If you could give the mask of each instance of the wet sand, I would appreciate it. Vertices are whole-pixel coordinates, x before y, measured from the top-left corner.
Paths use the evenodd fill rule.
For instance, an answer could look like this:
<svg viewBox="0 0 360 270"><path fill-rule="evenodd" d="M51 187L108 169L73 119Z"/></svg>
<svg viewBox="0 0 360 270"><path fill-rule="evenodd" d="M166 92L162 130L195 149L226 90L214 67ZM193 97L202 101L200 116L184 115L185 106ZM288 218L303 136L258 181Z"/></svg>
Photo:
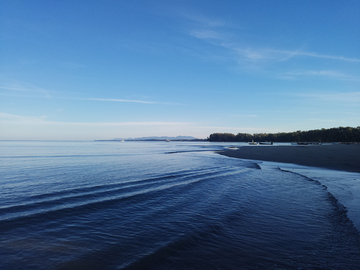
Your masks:
<svg viewBox="0 0 360 270"><path fill-rule="evenodd" d="M360 172L360 144L354 144L352 145L324 145L302 146L244 146L237 150L229 150L218 152L221 154L230 157L245 159L268 161L276 162L291 163L301 165L319 167L330 169L354 172Z"/></svg>

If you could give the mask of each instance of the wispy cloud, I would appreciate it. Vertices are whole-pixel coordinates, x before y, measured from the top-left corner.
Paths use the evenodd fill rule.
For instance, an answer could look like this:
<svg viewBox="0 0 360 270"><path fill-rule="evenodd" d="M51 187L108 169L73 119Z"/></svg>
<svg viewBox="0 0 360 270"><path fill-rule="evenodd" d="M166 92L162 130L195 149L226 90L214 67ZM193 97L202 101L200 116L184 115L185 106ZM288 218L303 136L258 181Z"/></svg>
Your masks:
<svg viewBox="0 0 360 270"><path fill-rule="evenodd" d="M145 121L139 122L64 122L48 121L46 116L39 116L41 117L33 116L24 116L11 114L0 112L0 121L3 122L36 124L45 124L68 125L72 125L95 126L170 126L189 125L193 125L193 123L185 122L169 122L153 121L143 122Z"/></svg>
<svg viewBox="0 0 360 270"><path fill-rule="evenodd" d="M40 98L50 98L54 99L71 100L93 101L112 102L119 102L132 103L151 104L172 105L184 105L186 104L174 103L159 102L149 101L140 100L120 99L99 98L82 98L68 97L64 97L63 95L60 97L53 95L48 94L47 90L42 91L23 88L0 87L0 89L3 89L13 91L20 91L32 93L41 93L45 95L40 96ZM39 98L39 96L37 95L32 96L36 98ZM7 91L7 95L9 95L9 91ZM30 95L25 95L26 98Z"/></svg>
<svg viewBox="0 0 360 270"><path fill-rule="evenodd" d="M340 55L331 55L314 52L309 52L302 49L291 50L271 48L256 48L251 45L243 45L247 42L242 39L241 43L236 42L236 36L232 34L234 26L222 20L206 18L205 16L195 15L190 16L188 15L184 15L191 23L191 28L188 32L191 36L213 44L213 45L222 47L234 52L243 59L246 59L250 61L258 61L262 60L273 61L286 61L295 57L305 57L316 58L359 63L360 59L357 58L347 57Z"/></svg>
<svg viewBox="0 0 360 270"><path fill-rule="evenodd" d="M360 62L360 59L356 58L352 58L340 56L336 56L321 54L309 52L300 52L302 51L298 52L298 55L300 55L312 57L319 58L330 59L343 61L352 62Z"/></svg>
<svg viewBox="0 0 360 270"><path fill-rule="evenodd" d="M263 60L273 59L274 57L259 50L250 49L246 49L238 48L234 47L236 48L231 48L232 50L238 54L241 58L254 61ZM223 47L227 48L229 47L223 44Z"/></svg>
<svg viewBox="0 0 360 270"><path fill-rule="evenodd" d="M98 98L97 98L80 98L77 100L81 100L98 101L113 102L117 102L134 103L151 104L168 105L187 105L185 104L177 103L159 102L149 101L137 100L119 99Z"/></svg>
<svg viewBox="0 0 360 270"><path fill-rule="evenodd" d="M69 69L75 69L84 68L85 66L85 65L73 62L64 62L60 64L62 65L62 66Z"/></svg>
<svg viewBox="0 0 360 270"><path fill-rule="evenodd" d="M253 60L265 60L282 61L286 61L292 58L297 57L307 57L327 59L350 62L360 62L360 59L355 58L351 58L340 56L335 56L322 54L311 52L307 52L300 49L296 50L283 50L264 48L245 48L236 44L232 44L222 43L221 46L232 50L237 53L241 56L246 59Z"/></svg>
<svg viewBox="0 0 360 270"><path fill-rule="evenodd" d="M346 93L295 93L290 95L300 97L313 99L317 99L326 100L340 102L345 102L349 104L358 103L360 103L360 92L350 92Z"/></svg>
<svg viewBox="0 0 360 270"><path fill-rule="evenodd" d="M214 40L221 42L227 40L227 36L226 31L229 25L228 23L222 20L209 18L198 14L195 15L193 14L184 13L180 16L185 19L186 31L188 34L198 39L203 40L210 42Z"/></svg>
<svg viewBox="0 0 360 270"><path fill-rule="evenodd" d="M117 99L113 99L97 98L84 98L86 99L81 99L84 100L100 101L117 102L122 102L135 103L152 104L160 104L156 102L147 101L135 100Z"/></svg>
<svg viewBox="0 0 360 270"><path fill-rule="evenodd" d="M67 100L77 100L90 101L113 102L120 102L133 103L150 104L173 105L184 105L186 104L175 103L161 102L141 100L126 99L104 98L78 98L68 94L54 91L47 90L27 83L19 82L12 80L4 79L2 85L0 82L0 94L8 96L40 98L47 98ZM2 78L0 75L0 79Z"/></svg>
<svg viewBox="0 0 360 270"><path fill-rule="evenodd" d="M35 117L27 116L23 116L11 114L0 112L0 121L3 122L17 122L26 123L24 122L31 123L37 123L44 122L46 117L47 116Z"/></svg>
<svg viewBox="0 0 360 270"><path fill-rule="evenodd" d="M193 30L189 33L193 36L199 39L206 39L204 40L213 39L222 39L223 37L223 35L217 31L210 30L204 29L206 30Z"/></svg>
<svg viewBox="0 0 360 270"><path fill-rule="evenodd" d="M264 130L262 129L253 128L247 127L233 127L215 126L211 126L203 125L199 123L189 122L175 122L153 121L146 121L118 122L70 122L52 121L48 120L46 116L27 116L17 115L0 112L0 123L8 123L40 125L54 125L61 126L65 125L76 126L100 127L131 126L148 126L171 127L191 127L197 129L205 129L214 130L218 129L223 131L226 130L231 130L240 132L243 131L249 131Z"/></svg>
<svg viewBox="0 0 360 270"><path fill-rule="evenodd" d="M313 70L307 70L309 71L293 72L286 72L282 75L290 79L299 77L310 76L317 76L330 78L335 79L343 80L356 81L360 81L360 78L358 77L353 76L345 74L341 72L329 70L317 70L319 71Z"/></svg>
<svg viewBox="0 0 360 270"><path fill-rule="evenodd" d="M51 92L45 89L29 84L20 83L15 81L8 80L4 80L2 84L0 84L0 89L1 89L3 93L8 94L16 92L18 93L22 92L23 93L30 94L34 94L38 96L49 98L51 97Z"/></svg>
<svg viewBox="0 0 360 270"><path fill-rule="evenodd" d="M260 61L270 61L281 62L286 61L294 57L299 55L299 50L293 51L280 50L257 48L253 48L249 47L245 48L241 46L235 44L231 44L229 45L223 42L222 46L226 48L228 48L234 51L242 60L255 61L259 62Z"/></svg>
<svg viewBox="0 0 360 270"><path fill-rule="evenodd" d="M243 63L245 61L249 63L257 63L282 62L288 61L294 58L305 57L311 58L326 59L345 62L360 63L360 59L356 58L345 57L340 55L329 55L312 52L307 52L302 49L290 50L285 50L269 48L255 48L254 46L248 45L239 44L231 40L230 35L226 35L221 31L209 29L203 29L201 30L192 30L188 33L195 38L200 39L213 45L219 47L223 48L235 54L237 56L233 59Z"/></svg>
<svg viewBox="0 0 360 270"><path fill-rule="evenodd" d="M197 125L196 128L208 130L209 130L210 133L222 132L221 133L229 131L234 132L251 132L249 133L258 132L266 132L270 131L264 128L245 127L234 127L216 126L205 126Z"/></svg>
<svg viewBox="0 0 360 270"><path fill-rule="evenodd" d="M181 16L185 18L190 22L197 26L197 27L208 28L217 28L226 26L228 23L222 20L218 19L211 18L198 14L192 14L188 12L183 12L185 13L181 13Z"/></svg>
<svg viewBox="0 0 360 270"><path fill-rule="evenodd" d="M130 137L155 136L167 135L176 136L180 133L185 132L191 134L196 127L195 123L183 122L145 121L119 122L74 122L52 121L45 116L24 116L11 114L0 112L0 126L3 127L0 131L0 139L13 140L33 139L38 140L44 139L47 140L71 140L84 139L89 140L105 138L110 139L118 137Z"/></svg>
<svg viewBox="0 0 360 270"><path fill-rule="evenodd" d="M238 117L245 118L253 118L258 116L256 115L243 115L231 114L230 116Z"/></svg>

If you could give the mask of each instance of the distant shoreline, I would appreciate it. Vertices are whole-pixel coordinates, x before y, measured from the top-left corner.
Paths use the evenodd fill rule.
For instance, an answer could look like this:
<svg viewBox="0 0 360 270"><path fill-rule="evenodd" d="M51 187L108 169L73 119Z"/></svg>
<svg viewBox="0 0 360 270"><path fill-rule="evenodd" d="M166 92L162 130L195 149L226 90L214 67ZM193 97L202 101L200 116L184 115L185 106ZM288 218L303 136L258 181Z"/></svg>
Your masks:
<svg viewBox="0 0 360 270"><path fill-rule="evenodd" d="M306 146L244 146L237 150L231 150L219 151L218 153L225 156L244 159L258 160L275 162L290 163L307 166L320 167L330 169L354 172L360 172L360 144L347 145L341 144L339 145L328 145Z"/></svg>
<svg viewBox="0 0 360 270"><path fill-rule="evenodd" d="M207 141L206 139L173 139L169 140L165 139L127 139L123 140L93 140L96 141L103 141L114 142L112 141L119 142L130 142L128 141L135 142L145 141L150 142L148 141L155 142L164 142L173 141L180 142L178 141L190 142Z"/></svg>

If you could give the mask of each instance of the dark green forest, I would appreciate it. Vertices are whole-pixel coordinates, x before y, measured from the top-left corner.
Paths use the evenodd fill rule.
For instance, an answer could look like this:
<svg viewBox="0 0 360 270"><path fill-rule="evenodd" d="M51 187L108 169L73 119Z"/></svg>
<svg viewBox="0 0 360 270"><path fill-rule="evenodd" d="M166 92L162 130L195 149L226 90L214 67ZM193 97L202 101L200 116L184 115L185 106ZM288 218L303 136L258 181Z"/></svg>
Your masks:
<svg viewBox="0 0 360 270"><path fill-rule="evenodd" d="M210 135L208 139L211 142L248 142L253 140L257 142L324 142L360 142L360 126L355 128L351 127L342 127L326 129L322 128L323 129L304 131L300 131L285 133L286 132L276 133L257 133L253 134L243 133L239 133L236 135L229 133L215 133Z"/></svg>

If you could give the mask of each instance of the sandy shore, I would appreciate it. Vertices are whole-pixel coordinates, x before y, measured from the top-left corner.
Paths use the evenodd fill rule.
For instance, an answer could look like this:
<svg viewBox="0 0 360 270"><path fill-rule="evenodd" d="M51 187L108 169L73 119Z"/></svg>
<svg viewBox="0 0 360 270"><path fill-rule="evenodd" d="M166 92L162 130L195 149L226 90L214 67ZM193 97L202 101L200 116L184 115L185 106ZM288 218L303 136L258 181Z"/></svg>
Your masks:
<svg viewBox="0 0 360 270"><path fill-rule="evenodd" d="M301 165L319 167L330 169L356 172L360 172L360 144L356 145L329 145L307 146L244 146L237 150L229 150L218 152L221 154L230 157L245 159L259 160L276 162L291 163Z"/></svg>

